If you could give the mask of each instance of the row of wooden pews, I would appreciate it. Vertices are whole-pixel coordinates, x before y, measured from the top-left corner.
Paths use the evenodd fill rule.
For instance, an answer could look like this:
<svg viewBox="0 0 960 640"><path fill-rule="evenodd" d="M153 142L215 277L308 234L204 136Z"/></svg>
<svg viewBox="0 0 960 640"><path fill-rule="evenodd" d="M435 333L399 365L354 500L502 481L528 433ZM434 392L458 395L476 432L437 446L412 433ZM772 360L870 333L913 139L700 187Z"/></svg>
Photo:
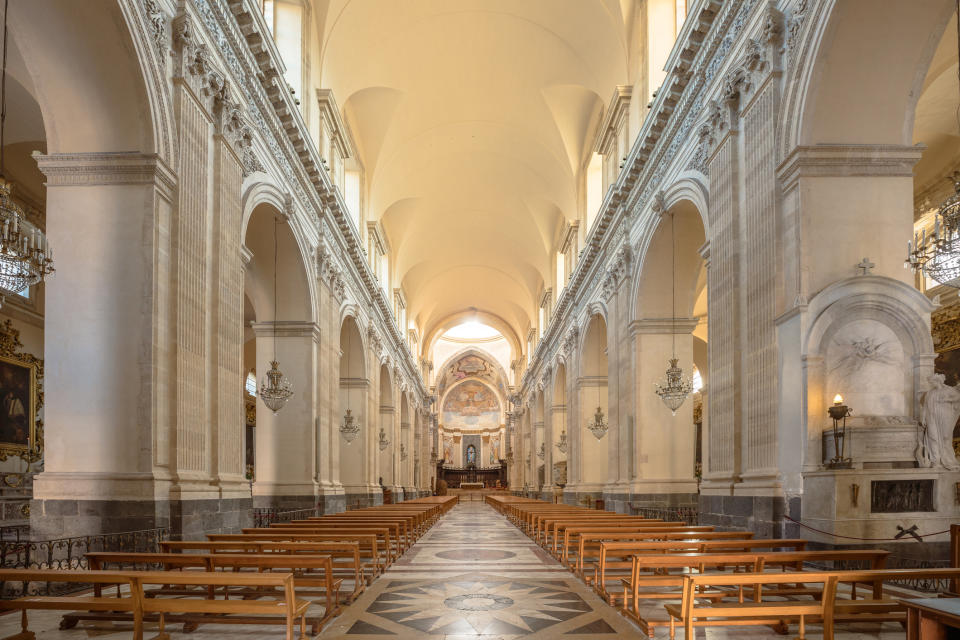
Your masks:
<svg viewBox="0 0 960 640"><path fill-rule="evenodd" d="M342 604L351 602L458 501L456 496L431 497L290 522L276 523L267 528L245 529L240 534L209 534L206 541L163 541L156 553L94 552L86 554L88 570L71 571L0 569L0 582L87 584L93 588L82 594L28 596L12 600L0 600L0 610L21 610L21 632L2 640L33 640L35 634L28 629L28 610L66 610L60 628L69 629L86 620L132 621L134 640L142 640L144 622L159 623L158 640L168 639L167 624L183 624L186 633L203 623L278 625L285 627L287 640L293 640L297 623L302 639L318 633L341 609ZM116 595L103 594L114 588Z"/></svg>
<svg viewBox="0 0 960 640"><path fill-rule="evenodd" d="M649 637L657 627L668 627L673 639L677 628L684 628L686 638L693 638L693 627L756 625L768 625L785 634L788 624L798 623L800 639L805 637L805 626L812 621L824 625L823 640L833 640L835 624L855 622L906 622L906 609L885 587L891 582L960 580L960 569L885 569L889 552L881 549L811 550L803 539L755 539L751 532L719 532L708 526L694 526L503 495L486 497L487 502L624 615L634 620Z"/></svg>

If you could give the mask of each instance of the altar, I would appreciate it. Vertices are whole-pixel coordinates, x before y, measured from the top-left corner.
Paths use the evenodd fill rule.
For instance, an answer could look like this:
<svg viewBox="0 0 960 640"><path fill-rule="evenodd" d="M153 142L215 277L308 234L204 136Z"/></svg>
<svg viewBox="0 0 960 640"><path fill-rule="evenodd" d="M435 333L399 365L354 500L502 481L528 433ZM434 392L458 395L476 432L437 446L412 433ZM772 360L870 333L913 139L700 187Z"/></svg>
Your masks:
<svg viewBox="0 0 960 640"><path fill-rule="evenodd" d="M507 466L505 461L500 461L500 463L489 467L478 467L474 464L469 464L465 467L456 467L441 462L437 467L437 478L442 478L450 488L456 488L476 490L486 488L507 487Z"/></svg>

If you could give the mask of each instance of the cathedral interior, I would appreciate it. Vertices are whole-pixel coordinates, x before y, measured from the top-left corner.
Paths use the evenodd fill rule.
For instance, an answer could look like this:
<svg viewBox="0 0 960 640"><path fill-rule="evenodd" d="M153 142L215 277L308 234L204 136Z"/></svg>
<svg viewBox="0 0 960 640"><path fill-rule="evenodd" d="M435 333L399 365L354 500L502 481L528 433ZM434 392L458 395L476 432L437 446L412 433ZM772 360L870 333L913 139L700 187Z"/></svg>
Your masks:
<svg viewBox="0 0 960 640"><path fill-rule="evenodd" d="M0 639L293 638L562 638L941 640L960 635L960 8L958 0L4 0L0 122Z"/></svg>

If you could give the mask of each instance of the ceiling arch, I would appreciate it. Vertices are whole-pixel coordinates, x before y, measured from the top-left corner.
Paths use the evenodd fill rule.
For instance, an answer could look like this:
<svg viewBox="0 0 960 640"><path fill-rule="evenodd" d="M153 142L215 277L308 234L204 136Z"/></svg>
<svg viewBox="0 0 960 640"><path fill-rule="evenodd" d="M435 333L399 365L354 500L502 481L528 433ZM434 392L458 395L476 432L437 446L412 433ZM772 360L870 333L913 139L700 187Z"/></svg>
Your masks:
<svg viewBox="0 0 960 640"><path fill-rule="evenodd" d="M380 221L391 246L391 282L400 283L406 294L407 314L426 336L449 317L469 308L484 310L506 322L512 335L523 336L536 320L540 292L552 284L557 240L567 222L580 218L582 174L588 163L604 103L616 85L628 83L630 0L588 0L566 3L563 11L556 11L556 0L406 0L400 3L377 0L313 0L314 15L321 38L320 84L333 90L340 100L365 173L366 220Z"/></svg>

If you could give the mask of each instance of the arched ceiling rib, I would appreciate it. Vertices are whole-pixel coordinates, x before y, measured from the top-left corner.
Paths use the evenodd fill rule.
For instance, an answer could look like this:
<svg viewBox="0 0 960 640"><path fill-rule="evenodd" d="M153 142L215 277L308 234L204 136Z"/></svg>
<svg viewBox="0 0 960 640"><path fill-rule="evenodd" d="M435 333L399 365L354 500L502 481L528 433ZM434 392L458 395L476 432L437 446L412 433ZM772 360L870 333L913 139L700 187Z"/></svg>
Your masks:
<svg viewBox="0 0 960 640"><path fill-rule="evenodd" d="M606 99L616 85L628 81L625 15L630 12L631 0L578 0L557 11L556 0L403 0L314 0L315 19L322 35L321 85L333 89L340 101L366 171L368 219L381 220L393 252L393 280L406 290L408 315L426 333L448 316L473 306L504 318L519 336L535 321L539 289L551 287L555 245L565 222L578 218L580 172L589 158L594 131Z"/></svg>

